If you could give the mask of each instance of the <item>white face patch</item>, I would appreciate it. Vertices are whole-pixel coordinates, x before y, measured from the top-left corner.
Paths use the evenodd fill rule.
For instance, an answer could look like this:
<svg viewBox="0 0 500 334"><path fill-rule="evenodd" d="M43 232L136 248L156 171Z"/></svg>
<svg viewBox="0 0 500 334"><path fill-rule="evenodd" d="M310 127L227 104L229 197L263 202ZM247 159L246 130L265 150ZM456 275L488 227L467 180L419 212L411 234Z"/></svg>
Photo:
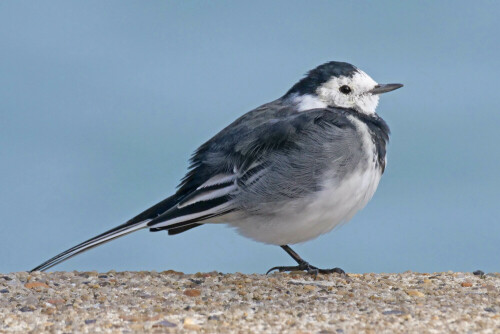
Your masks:
<svg viewBox="0 0 500 334"><path fill-rule="evenodd" d="M316 96L314 96L309 94L301 95L297 95L295 94L292 98L292 103L296 105L298 110L298 111L302 111L320 108L326 108L328 105L322 100Z"/></svg>
<svg viewBox="0 0 500 334"><path fill-rule="evenodd" d="M373 95L368 92L378 84L373 79L364 72L358 69L356 73L351 77L334 77L319 87L316 91L319 100L330 106L335 106L345 108L352 108L362 113L369 114L373 114L378 104L379 99L378 95ZM343 93L338 89L344 85L348 86L351 91L348 95Z"/></svg>

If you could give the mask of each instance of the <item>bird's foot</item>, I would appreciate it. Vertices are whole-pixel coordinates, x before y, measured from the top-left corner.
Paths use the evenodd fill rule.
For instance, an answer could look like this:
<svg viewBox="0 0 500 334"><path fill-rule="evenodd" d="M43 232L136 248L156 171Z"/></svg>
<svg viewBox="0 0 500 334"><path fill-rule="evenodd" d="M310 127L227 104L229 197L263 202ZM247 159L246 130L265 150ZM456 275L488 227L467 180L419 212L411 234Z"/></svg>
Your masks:
<svg viewBox="0 0 500 334"><path fill-rule="evenodd" d="M330 269L320 269L316 267L311 265L308 262L304 261L295 266L277 266L270 269L266 272L266 276L273 271L277 270L280 272L302 271L306 271L307 273L315 276L318 274L328 274L337 273L345 276L345 271L338 267Z"/></svg>

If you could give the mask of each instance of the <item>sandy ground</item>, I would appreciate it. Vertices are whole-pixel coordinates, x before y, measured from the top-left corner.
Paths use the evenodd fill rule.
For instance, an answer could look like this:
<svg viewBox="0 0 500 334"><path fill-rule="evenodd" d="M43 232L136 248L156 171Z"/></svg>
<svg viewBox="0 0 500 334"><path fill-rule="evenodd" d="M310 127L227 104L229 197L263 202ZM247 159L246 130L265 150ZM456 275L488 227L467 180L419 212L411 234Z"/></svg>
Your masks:
<svg viewBox="0 0 500 334"><path fill-rule="evenodd" d="M280 333L453 333L500 333L500 274L462 273L425 273L377 274L319 275L315 278L301 273L261 275L202 273L187 275L173 271L157 272L111 272L105 273L90 272L18 273L0 274L0 333L22 332L85 333L132 333L141 332L170 333L204 332L213 333L255 332Z"/></svg>

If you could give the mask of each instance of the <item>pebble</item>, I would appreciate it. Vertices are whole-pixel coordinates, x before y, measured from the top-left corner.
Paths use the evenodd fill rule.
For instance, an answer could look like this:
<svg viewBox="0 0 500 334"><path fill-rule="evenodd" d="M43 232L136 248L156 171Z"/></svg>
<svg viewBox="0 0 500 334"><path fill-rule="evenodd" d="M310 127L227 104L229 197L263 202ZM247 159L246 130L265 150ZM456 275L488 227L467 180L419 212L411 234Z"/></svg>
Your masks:
<svg viewBox="0 0 500 334"><path fill-rule="evenodd" d="M201 291L197 289L186 289L184 292L185 295L191 297L197 297L201 295Z"/></svg>
<svg viewBox="0 0 500 334"><path fill-rule="evenodd" d="M388 310L390 311L386 311L382 312L382 314L387 315L399 315L404 314L404 312L400 310Z"/></svg>
<svg viewBox="0 0 500 334"><path fill-rule="evenodd" d="M29 282L23 285L29 289L50 288L49 287L46 283L40 282Z"/></svg>
<svg viewBox="0 0 500 334"><path fill-rule="evenodd" d="M48 299L47 302L54 305L61 304L62 304L66 301L63 299Z"/></svg>
<svg viewBox="0 0 500 334"><path fill-rule="evenodd" d="M426 296L425 295L425 294L419 291L415 290L409 290L405 292L410 296L415 297L421 298Z"/></svg>
<svg viewBox="0 0 500 334"><path fill-rule="evenodd" d="M31 312L35 310L36 308L34 306L30 305L22 307L20 309L21 312Z"/></svg>
<svg viewBox="0 0 500 334"><path fill-rule="evenodd" d="M500 274L475 275L470 273L419 273L413 272L376 274L320 275L313 277L303 273L244 274L198 273L190 275L171 270L162 272L86 272L22 273L0 274L0 333L36 333L40 332L63 333L130 333L153 332L157 333L198 331L204 333L256 332L261 333L415 333L478 332L493 333L500 332Z"/></svg>
<svg viewBox="0 0 500 334"><path fill-rule="evenodd" d="M153 325L153 327L166 327L170 328L177 327L177 325L173 323L166 320L163 320Z"/></svg>
<svg viewBox="0 0 500 334"><path fill-rule="evenodd" d="M201 328L202 327L194 323L194 321L190 318L185 318L183 323L183 327L186 329L191 330L200 330Z"/></svg>

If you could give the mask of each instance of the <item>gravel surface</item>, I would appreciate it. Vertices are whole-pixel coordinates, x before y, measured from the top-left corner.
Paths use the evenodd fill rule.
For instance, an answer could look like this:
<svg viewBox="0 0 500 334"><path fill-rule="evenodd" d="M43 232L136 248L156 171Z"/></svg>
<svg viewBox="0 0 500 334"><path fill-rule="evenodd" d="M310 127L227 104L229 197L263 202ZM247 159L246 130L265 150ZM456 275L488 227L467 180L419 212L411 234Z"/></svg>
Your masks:
<svg viewBox="0 0 500 334"><path fill-rule="evenodd" d="M500 333L500 274L466 273L425 273L377 274L319 275L315 278L301 273L261 275L202 273L188 275L174 271L156 272L111 272L106 273L86 272L25 273L0 274L0 333L20 332L89 333L128 333L143 332L166 333L202 332L219 333L245 332L292 333L378 333L382 332L429 333L469 332Z"/></svg>

